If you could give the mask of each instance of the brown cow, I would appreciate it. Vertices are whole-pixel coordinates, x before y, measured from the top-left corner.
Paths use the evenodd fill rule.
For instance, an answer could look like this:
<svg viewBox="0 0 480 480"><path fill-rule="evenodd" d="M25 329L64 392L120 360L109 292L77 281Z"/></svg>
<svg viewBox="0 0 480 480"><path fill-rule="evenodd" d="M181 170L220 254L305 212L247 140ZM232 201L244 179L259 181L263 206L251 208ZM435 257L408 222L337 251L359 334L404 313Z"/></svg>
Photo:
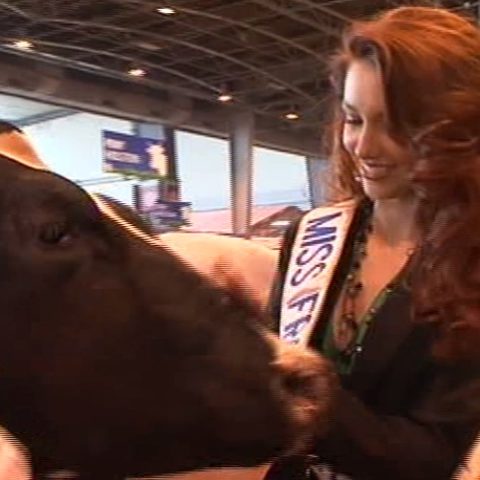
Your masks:
<svg viewBox="0 0 480 480"><path fill-rule="evenodd" d="M35 470L40 473L58 469L74 470L86 478L107 480L220 466L254 466L301 445L314 426L323 427L331 391L329 367L317 356L285 347L280 358L278 342L259 327L260 314L240 294L219 289L146 236L124 229L114 216L105 215L85 192L58 175L0 156L0 305L3 346L0 350L0 422L29 448Z"/></svg>

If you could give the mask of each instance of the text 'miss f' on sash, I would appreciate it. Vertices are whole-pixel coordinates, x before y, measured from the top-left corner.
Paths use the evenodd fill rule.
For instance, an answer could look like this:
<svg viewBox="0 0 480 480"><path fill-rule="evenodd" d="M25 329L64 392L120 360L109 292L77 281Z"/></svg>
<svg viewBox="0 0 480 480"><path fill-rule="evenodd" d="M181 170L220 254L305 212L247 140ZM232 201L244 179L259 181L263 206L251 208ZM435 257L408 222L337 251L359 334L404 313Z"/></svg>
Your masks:
<svg viewBox="0 0 480 480"><path fill-rule="evenodd" d="M345 241L358 204L352 200L314 209L303 216L299 225L292 249L284 285L281 306L280 329L279 335L286 342L304 346L308 344L318 318L326 299L326 294L342 253Z"/></svg>

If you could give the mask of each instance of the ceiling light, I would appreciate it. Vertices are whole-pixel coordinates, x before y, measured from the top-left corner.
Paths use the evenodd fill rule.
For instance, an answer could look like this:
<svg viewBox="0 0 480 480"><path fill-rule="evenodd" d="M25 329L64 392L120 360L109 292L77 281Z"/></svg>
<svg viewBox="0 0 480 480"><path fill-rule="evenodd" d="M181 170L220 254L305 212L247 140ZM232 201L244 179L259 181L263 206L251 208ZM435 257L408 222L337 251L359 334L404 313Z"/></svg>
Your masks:
<svg viewBox="0 0 480 480"><path fill-rule="evenodd" d="M165 15L172 15L176 13L176 12L177 11L170 7L159 7L161 8L157 8L157 12L162 14Z"/></svg>
<svg viewBox="0 0 480 480"><path fill-rule="evenodd" d="M13 43L13 46L19 49L24 50L29 50L33 48L33 44L30 41L26 40L18 40Z"/></svg>
<svg viewBox="0 0 480 480"><path fill-rule="evenodd" d="M286 114L285 113L285 118L289 120L296 120L300 118L298 114L294 112L290 112Z"/></svg>
<svg viewBox="0 0 480 480"><path fill-rule="evenodd" d="M142 77L146 75L146 71L144 69L140 68L131 68L128 72L129 75L136 77Z"/></svg>
<svg viewBox="0 0 480 480"><path fill-rule="evenodd" d="M231 101L233 100L233 96L227 93L222 93L216 98L221 102L226 103Z"/></svg>

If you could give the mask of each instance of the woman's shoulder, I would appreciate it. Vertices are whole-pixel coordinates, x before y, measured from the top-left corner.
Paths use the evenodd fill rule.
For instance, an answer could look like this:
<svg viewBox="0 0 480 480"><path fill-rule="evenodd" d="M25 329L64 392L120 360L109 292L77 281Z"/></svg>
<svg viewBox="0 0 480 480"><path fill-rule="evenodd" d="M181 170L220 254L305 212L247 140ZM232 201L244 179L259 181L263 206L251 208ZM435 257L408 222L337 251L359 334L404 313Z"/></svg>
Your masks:
<svg viewBox="0 0 480 480"><path fill-rule="evenodd" d="M341 212L347 211L352 213L352 215L361 208L363 208L364 202L353 198L343 200L327 202L319 206L313 208L307 211L291 222L285 233L282 245L282 249L287 250L291 249L294 241L299 230L300 224L305 221L313 220L322 216L336 213L336 211Z"/></svg>
<svg viewBox="0 0 480 480"><path fill-rule="evenodd" d="M358 207L363 203L361 200L354 198L348 198L334 201L327 201L305 212L306 215L312 212L326 210L324 209L337 208L341 209L344 208L352 208L354 209Z"/></svg>

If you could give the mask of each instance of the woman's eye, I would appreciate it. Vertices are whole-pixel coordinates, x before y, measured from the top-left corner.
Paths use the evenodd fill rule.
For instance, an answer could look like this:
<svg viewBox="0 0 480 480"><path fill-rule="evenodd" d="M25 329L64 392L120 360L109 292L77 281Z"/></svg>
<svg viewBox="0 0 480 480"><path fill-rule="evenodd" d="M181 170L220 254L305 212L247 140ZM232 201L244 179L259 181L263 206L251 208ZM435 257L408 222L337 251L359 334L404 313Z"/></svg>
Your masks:
<svg viewBox="0 0 480 480"><path fill-rule="evenodd" d="M43 226L39 234L39 238L42 243L50 245L59 245L65 243L71 239L71 235L68 227L65 223L57 222Z"/></svg>
<svg viewBox="0 0 480 480"><path fill-rule="evenodd" d="M354 125L360 125L362 124L362 120L358 117L351 116L347 115L346 117L345 115L344 122L345 124Z"/></svg>

